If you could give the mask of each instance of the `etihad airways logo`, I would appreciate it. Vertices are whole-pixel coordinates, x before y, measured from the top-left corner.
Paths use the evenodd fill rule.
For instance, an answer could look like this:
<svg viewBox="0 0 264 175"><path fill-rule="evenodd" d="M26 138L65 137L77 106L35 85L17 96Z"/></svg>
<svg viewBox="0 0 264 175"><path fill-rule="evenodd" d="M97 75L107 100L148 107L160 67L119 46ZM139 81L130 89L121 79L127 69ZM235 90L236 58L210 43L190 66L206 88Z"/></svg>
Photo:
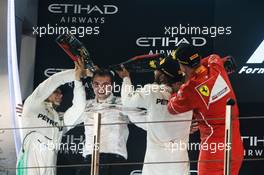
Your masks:
<svg viewBox="0 0 264 175"><path fill-rule="evenodd" d="M117 13L118 12L118 8L117 6L108 4L109 5L103 5L97 6L99 5L95 5L85 4L87 5L79 4L50 4L48 7L48 9L50 13L61 14L69 14L67 13L74 14L92 14L92 13L104 15L112 15Z"/></svg>
<svg viewBox="0 0 264 175"><path fill-rule="evenodd" d="M262 42L246 63L247 63L247 66L244 66L240 69L239 74L264 74L264 67L254 67L254 65L258 65L263 63L264 61L264 39Z"/></svg>

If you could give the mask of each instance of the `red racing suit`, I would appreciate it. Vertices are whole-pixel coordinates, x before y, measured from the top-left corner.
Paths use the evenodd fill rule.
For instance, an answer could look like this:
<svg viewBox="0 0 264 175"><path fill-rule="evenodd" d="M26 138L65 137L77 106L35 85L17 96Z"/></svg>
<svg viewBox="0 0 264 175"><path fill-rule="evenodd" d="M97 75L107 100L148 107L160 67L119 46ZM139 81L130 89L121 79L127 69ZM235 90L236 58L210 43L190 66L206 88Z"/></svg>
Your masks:
<svg viewBox="0 0 264 175"><path fill-rule="evenodd" d="M227 74L223 66L223 62L219 56L214 54L202 59L202 64L190 77L186 83L182 85L179 91L171 96L168 105L169 113L176 114L188 111L193 109L196 114L197 118L203 119L199 123L199 127L201 140L199 157L198 170L198 175L223 175L224 161L218 161L224 159L224 147L226 146L231 147L230 145L224 145L225 135L225 120L207 120L205 119L221 118L225 118L226 107L226 103L229 98L236 100L236 98ZM239 113L237 103L233 108L232 139L232 162L231 167L232 175L238 175L243 159L244 151L243 144L241 139L239 121L238 117ZM212 162L202 162L208 160ZM219 160L215 162L212 160Z"/></svg>

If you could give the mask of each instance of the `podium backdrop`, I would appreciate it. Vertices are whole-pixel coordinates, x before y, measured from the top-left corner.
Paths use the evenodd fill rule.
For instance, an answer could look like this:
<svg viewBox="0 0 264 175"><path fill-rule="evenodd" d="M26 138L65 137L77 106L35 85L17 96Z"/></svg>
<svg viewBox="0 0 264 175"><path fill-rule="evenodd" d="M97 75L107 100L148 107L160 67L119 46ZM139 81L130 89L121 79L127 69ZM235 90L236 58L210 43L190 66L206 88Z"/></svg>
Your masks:
<svg viewBox="0 0 264 175"><path fill-rule="evenodd" d="M126 1L116 0L101 1L89 0L41 0L39 6L38 25L34 34L38 33L35 72L35 86L54 73L66 69L73 68L73 63L54 41L62 27L66 27L74 33L84 44L90 52L92 58L97 65L104 67L124 61L131 57L142 54L163 52L168 53L182 42L188 42L198 47L204 57L215 52L221 56L230 55L235 56L238 66L237 72L230 77L238 99L241 117L263 115L264 94L262 90L263 82L264 41L264 24L263 1L254 2L245 0L229 1L206 0L202 1L190 0L181 1L141 0ZM245 154L246 158L264 158L264 136L262 127L263 119L254 120L241 120L241 130L246 150ZM143 162L145 150L145 132L133 125L129 125L130 133L128 144L129 162ZM258 175L262 168L263 162L250 161L244 163L240 175L246 175L251 174ZM81 163L81 154L70 152L63 152L59 155L58 164L72 164ZM78 142L83 141L83 127L79 126L71 130L64 138L64 142ZM132 74L133 83L145 84L152 81L152 74ZM70 106L72 96L70 84L63 87L64 97L64 102L61 110L63 111ZM58 169L58 174L73 174L76 169L71 168ZM127 166L127 173L136 170L140 170L142 166ZM190 150L190 160L197 160L198 153ZM190 137L192 142L199 142L198 133ZM196 171L196 165L191 163L191 169ZM91 97L90 91L87 91L87 98ZM117 82L121 82L117 77Z"/></svg>

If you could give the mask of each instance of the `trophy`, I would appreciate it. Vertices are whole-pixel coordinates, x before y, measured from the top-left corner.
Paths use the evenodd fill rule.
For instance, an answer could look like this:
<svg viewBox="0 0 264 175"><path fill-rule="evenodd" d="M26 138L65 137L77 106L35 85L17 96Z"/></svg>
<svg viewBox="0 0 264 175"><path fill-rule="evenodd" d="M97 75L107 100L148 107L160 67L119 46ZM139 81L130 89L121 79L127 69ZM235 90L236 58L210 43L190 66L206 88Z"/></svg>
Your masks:
<svg viewBox="0 0 264 175"><path fill-rule="evenodd" d="M75 61L80 58L83 58L85 63L85 67L93 72L96 70L93 62L87 49L86 48L74 35L70 34L63 34L56 38L56 40L57 44L62 48L73 61Z"/></svg>

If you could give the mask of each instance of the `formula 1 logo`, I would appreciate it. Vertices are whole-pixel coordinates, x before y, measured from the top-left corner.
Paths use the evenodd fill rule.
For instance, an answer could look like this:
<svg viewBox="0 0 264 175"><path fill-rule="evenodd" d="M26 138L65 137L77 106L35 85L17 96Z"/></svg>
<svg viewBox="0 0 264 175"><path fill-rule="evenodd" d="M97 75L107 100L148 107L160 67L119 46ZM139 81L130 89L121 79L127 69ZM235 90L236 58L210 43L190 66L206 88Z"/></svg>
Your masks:
<svg viewBox="0 0 264 175"><path fill-rule="evenodd" d="M264 62L264 39L259 46L252 55L246 63L249 64L260 64ZM264 68L259 68L253 67L253 68L248 66L244 66L240 69L239 74L264 74Z"/></svg>
<svg viewBox="0 0 264 175"><path fill-rule="evenodd" d="M263 63L264 61L264 39L257 49L252 55L248 61L246 62L249 63Z"/></svg>

